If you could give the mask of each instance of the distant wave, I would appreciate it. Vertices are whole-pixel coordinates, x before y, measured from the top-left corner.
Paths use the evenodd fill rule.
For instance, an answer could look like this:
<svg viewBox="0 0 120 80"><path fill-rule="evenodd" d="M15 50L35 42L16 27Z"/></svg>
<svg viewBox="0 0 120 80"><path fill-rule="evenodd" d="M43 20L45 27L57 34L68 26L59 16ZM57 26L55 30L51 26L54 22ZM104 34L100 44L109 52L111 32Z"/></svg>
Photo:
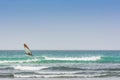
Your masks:
<svg viewBox="0 0 120 80"><path fill-rule="evenodd" d="M35 57L28 59L25 60L24 58L24 61L21 57L20 59L18 58L17 60L13 59L13 61L11 57L11 60L6 60L8 59L4 60L0 60L0 64L13 63L34 63L38 62L38 63L43 61L44 63L45 61L47 62L51 61L49 62L54 61L52 62L57 61L96 61L101 59L101 56L97 56L85 57L57 57L59 58L55 57L51 57L43 56L45 57L40 58L42 57ZM2 58L1 57L1 59L2 59Z"/></svg>
<svg viewBox="0 0 120 80"><path fill-rule="evenodd" d="M120 61L120 57L112 57L100 56L96 56L82 57L52 57L44 56L40 57L38 56L34 56L32 57L28 58L30 57L22 58L15 58L7 59L6 57L6 60L3 58L0 59L0 64L14 63L18 64L16 63L37 63L35 64L42 63L55 63L60 62L64 63L71 62L94 62L107 63L107 62L111 63L115 62L113 63L119 63Z"/></svg>

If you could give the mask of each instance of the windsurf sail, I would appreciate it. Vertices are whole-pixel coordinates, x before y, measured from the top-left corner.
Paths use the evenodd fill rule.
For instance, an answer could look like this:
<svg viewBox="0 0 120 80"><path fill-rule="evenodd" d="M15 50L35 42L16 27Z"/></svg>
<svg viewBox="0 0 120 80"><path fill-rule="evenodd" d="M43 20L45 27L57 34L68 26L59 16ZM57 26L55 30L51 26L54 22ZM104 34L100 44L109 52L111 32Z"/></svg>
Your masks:
<svg viewBox="0 0 120 80"><path fill-rule="evenodd" d="M32 56L32 53L27 45L24 43L24 49L26 54Z"/></svg>

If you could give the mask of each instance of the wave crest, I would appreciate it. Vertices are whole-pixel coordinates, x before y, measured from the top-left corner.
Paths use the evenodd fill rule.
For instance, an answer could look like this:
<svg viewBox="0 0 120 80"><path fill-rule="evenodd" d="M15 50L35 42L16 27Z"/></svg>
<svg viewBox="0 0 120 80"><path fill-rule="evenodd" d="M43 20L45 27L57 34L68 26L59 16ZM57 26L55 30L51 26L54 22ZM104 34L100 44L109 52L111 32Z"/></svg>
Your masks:
<svg viewBox="0 0 120 80"><path fill-rule="evenodd" d="M68 61L94 61L102 59L101 58L101 56L92 56L90 57L79 57L81 58L76 57L72 58L74 57L67 57L61 58L49 57L45 57L45 60L55 60Z"/></svg>
<svg viewBox="0 0 120 80"><path fill-rule="evenodd" d="M39 60L37 59L30 59L26 60L10 60L12 61L8 60L2 60L0 61L1 65L3 63L22 63L35 62Z"/></svg>
<svg viewBox="0 0 120 80"><path fill-rule="evenodd" d="M46 67L44 66L13 66L14 69L21 70L31 70L32 71L37 70L41 70L45 68L47 68L47 65Z"/></svg>

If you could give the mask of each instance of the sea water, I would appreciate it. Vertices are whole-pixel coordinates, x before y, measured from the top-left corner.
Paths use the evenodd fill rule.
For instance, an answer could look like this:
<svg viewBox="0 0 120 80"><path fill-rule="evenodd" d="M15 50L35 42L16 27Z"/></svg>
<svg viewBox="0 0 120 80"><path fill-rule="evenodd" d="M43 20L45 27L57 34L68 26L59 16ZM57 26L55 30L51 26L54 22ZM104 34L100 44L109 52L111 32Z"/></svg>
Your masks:
<svg viewBox="0 0 120 80"><path fill-rule="evenodd" d="M99 78L114 77L119 78L120 76L120 51L112 50L106 51L108 50L32 50L32 52L33 56L30 56L26 55L24 51L20 50L1 50L0 53L0 76L1 80L3 78L82 78L80 79L87 78Z"/></svg>

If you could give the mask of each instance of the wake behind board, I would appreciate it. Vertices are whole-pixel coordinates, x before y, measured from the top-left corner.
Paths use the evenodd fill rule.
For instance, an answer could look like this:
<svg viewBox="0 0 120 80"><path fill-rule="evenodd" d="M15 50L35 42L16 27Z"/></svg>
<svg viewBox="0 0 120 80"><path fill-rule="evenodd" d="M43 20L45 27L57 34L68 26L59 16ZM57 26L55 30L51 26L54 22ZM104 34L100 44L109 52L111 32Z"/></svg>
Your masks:
<svg viewBox="0 0 120 80"><path fill-rule="evenodd" d="M27 45L24 43L24 49L26 54L32 56L32 53Z"/></svg>

